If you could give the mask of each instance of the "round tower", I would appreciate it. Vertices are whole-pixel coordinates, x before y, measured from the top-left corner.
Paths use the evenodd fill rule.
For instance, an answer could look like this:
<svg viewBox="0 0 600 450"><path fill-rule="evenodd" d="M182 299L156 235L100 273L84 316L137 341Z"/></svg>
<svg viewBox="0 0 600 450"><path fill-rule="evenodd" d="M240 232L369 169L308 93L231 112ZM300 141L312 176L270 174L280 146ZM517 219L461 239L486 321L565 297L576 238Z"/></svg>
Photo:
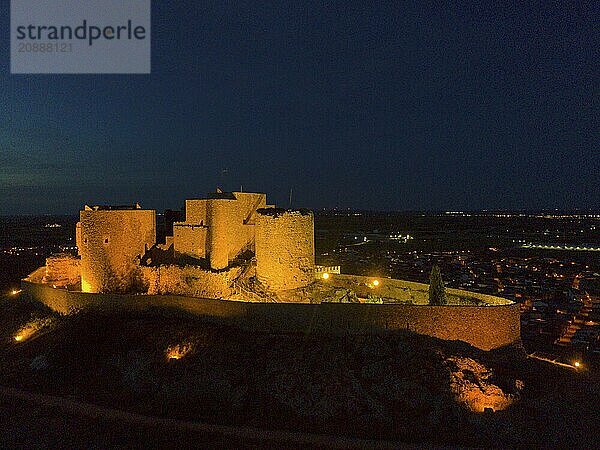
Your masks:
<svg viewBox="0 0 600 450"><path fill-rule="evenodd" d="M86 207L80 214L80 223L79 252L81 256L81 280L83 292L129 292L135 285L138 265L136 259L144 254L146 249L154 244L156 240L156 216L154 210L131 209L90 208Z"/></svg>
<svg viewBox="0 0 600 450"><path fill-rule="evenodd" d="M310 284L314 279L314 218L312 212L305 210L287 210L274 208L258 209L256 223L256 270L259 281L275 291L299 288Z"/></svg>
<svg viewBox="0 0 600 450"><path fill-rule="evenodd" d="M208 200L207 214L207 218L209 226L208 233L208 245L210 265L211 269L219 270L228 267L229 263L229 239L228 235L230 222L229 218L231 211L231 200L224 198L214 198Z"/></svg>

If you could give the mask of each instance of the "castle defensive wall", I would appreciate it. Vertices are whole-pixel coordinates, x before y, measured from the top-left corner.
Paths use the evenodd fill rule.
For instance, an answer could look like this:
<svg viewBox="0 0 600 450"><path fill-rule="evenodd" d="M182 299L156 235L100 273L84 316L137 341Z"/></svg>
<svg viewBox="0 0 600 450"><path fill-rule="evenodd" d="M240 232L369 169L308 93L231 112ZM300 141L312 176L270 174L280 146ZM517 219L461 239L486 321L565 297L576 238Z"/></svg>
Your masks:
<svg viewBox="0 0 600 450"><path fill-rule="evenodd" d="M348 275L333 275L326 281L343 289L350 288L356 289L359 295L366 295L381 288L381 294L398 296L397 298L385 297L387 303L378 304L362 303L281 303L251 302L210 298L201 298L182 295L162 295L106 294L75 292L53 287L40 282L45 272L42 267L21 282L24 293L62 314L67 314L83 309L93 309L106 312L122 309L140 311L155 309L182 311L255 332L282 333L349 334L383 333L406 330L447 340L462 340L485 351L517 343L520 339L520 316L519 305L508 300L492 296L452 289L448 290L449 304L442 306L427 305L424 300L429 285L382 278L377 288L372 288L373 278Z"/></svg>

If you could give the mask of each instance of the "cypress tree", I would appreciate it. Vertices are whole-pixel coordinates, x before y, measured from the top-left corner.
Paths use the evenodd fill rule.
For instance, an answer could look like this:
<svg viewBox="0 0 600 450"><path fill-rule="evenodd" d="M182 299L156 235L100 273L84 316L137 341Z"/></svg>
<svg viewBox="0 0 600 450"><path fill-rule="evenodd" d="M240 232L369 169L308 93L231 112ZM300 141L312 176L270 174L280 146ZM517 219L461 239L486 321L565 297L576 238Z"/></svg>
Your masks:
<svg viewBox="0 0 600 450"><path fill-rule="evenodd" d="M437 264L432 267L430 275L429 296L429 305L446 305L447 302L444 284L442 278L440 269Z"/></svg>

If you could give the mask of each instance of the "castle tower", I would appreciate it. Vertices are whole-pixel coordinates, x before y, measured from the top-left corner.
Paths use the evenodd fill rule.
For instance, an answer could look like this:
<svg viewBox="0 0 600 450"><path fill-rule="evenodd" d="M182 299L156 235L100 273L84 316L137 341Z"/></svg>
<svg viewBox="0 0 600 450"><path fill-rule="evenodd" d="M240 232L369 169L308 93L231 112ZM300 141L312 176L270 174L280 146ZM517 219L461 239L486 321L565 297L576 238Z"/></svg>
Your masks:
<svg viewBox="0 0 600 450"><path fill-rule="evenodd" d="M80 222L78 226L78 245L81 258L81 279L83 292L128 292L135 286L137 266L136 259L144 254L147 248L155 244L156 238L156 215L154 210L143 210L137 205L133 207L86 206L80 213Z"/></svg>
<svg viewBox="0 0 600 450"><path fill-rule="evenodd" d="M314 220L313 213L307 210L287 210L275 208L258 209L256 221L256 247L257 275L259 281L275 291L299 288L307 285L314 281Z"/></svg>
<svg viewBox="0 0 600 450"><path fill-rule="evenodd" d="M175 222L173 226L173 241L175 256L187 255L197 259L206 259L213 270L221 270L229 266L230 262L246 251L254 251L255 229L255 218L257 209L266 207L266 195L261 193L227 192L218 191L207 195L207 199L198 199L186 200L186 222Z"/></svg>
<svg viewBox="0 0 600 450"><path fill-rule="evenodd" d="M208 231L208 239L210 267L215 270L227 268L229 264L229 239L230 217L233 209L232 204L235 199L224 198L212 198L208 200L207 211L208 221L210 225Z"/></svg>

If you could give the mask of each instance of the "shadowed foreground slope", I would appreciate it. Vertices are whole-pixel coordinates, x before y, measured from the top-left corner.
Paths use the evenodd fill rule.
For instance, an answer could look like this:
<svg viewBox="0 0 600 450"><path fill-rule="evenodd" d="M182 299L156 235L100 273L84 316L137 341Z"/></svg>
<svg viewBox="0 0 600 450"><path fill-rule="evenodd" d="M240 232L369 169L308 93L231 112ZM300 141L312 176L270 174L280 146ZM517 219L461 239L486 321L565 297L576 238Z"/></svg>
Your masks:
<svg viewBox="0 0 600 450"><path fill-rule="evenodd" d="M0 384L77 399L100 405L153 416L217 424L351 436L361 438L471 445L520 445L594 442L594 426L599 424L595 406L600 398L588 375L559 370L527 360L518 349L510 348L487 353L460 342L449 342L407 333L379 336L323 336L253 334L183 316L163 316L157 313L105 315L86 313L58 318L34 304L12 299L1 303L0 350L3 362L0 371ZM14 339L30 322L42 322L28 338L18 343ZM33 416L33 428L46 419ZM548 390L548 379L554 381L554 391ZM497 412L481 413L483 408L493 408Z"/></svg>

